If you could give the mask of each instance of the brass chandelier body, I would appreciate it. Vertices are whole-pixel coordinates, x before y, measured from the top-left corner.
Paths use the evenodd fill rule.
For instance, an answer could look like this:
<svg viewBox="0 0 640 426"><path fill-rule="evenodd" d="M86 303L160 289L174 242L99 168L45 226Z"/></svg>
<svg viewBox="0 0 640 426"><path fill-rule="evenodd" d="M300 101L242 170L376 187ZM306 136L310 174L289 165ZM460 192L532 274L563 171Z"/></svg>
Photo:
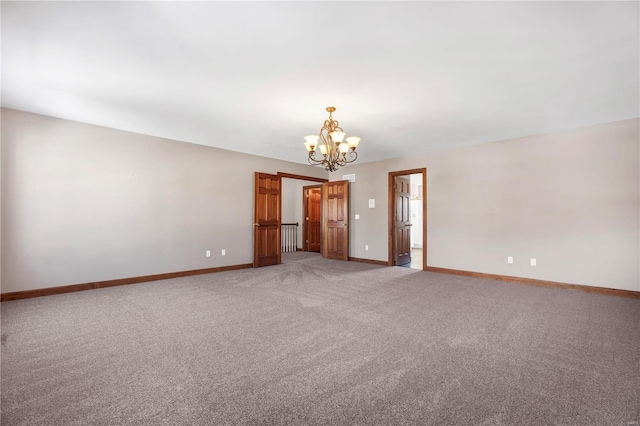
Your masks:
<svg viewBox="0 0 640 426"><path fill-rule="evenodd" d="M326 110L329 114L329 118L324 123L318 135L310 135L305 137L305 146L308 152L308 162L312 165L322 165L327 171L332 172L336 170L340 167L353 162L357 159L357 154L356 149L360 140L360 137L352 136L344 139L345 134L338 121L333 119L332 114L336 109L335 107L327 107ZM319 150L323 158L315 158L318 150Z"/></svg>

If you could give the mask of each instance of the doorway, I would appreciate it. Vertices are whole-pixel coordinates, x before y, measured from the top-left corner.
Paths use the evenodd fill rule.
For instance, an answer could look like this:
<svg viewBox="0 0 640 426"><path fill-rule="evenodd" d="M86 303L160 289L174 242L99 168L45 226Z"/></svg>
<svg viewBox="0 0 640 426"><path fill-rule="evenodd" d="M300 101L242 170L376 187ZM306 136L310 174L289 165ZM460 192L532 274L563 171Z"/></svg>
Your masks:
<svg viewBox="0 0 640 426"><path fill-rule="evenodd" d="M320 210L318 215L321 219L320 234L319 238L320 244L319 250L323 257L342 260L348 260L348 204L348 181L337 181L329 182L325 179L279 172L275 175L256 172L254 190L255 194L254 203L254 267L273 265L282 263L281 254L283 220L287 219L283 214L283 196L287 195L283 190L282 179L286 178L311 183L321 187L321 197ZM295 192L300 196L304 182ZM295 202L295 206L303 207L303 202ZM295 222L288 225L296 225Z"/></svg>
<svg viewBox="0 0 640 426"><path fill-rule="evenodd" d="M302 177L292 179L290 175L283 175L281 197L282 214L281 218L283 227L287 222L294 227L297 223L299 234L297 240L299 251L310 251L320 253L326 258L341 260L348 260L348 218L349 194L347 181L335 181L318 183ZM309 193L309 201L303 196Z"/></svg>
<svg viewBox="0 0 640 426"><path fill-rule="evenodd" d="M316 252L320 252L321 248L321 229L322 185L315 185L311 186L304 186L302 195L303 209L303 224L302 235L303 251Z"/></svg>
<svg viewBox="0 0 640 426"><path fill-rule="evenodd" d="M413 269L425 270L427 264L426 257L426 202L427 198L426 181L426 168L389 172L389 250L388 265L393 266L401 266Z"/></svg>

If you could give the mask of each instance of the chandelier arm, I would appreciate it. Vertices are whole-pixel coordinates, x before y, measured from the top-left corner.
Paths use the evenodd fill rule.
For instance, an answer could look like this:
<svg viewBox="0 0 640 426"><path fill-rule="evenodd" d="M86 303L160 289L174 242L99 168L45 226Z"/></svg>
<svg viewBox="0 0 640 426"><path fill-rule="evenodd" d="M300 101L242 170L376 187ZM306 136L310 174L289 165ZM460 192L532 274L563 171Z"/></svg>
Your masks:
<svg viewBox="0 0 640 426"><path fill-rule="evenodd" d="M322 164L324 160L319 160L315 159L315 151L310 151L312 152L309 152L308 160L309 164L314 165L320 165Z"/></svg>
<svg viewBox="0 0 640 426"><path fill-rule="evenodd" d="M323 144L329 148L330 146L330 141L331 141L329 129L325 127L322 127L320 131L319 136Z"/></svg>
<svg viewBox="0 0 640 426"><path fill-rule="evenodd" d="M346 163L351 163L353 162L357 159L358 155L356 151L354 150L350 150L349 155L349 157L353 157L353 158L349 160L345 160ZM345 157L346 159L346 156Z"/></svg>

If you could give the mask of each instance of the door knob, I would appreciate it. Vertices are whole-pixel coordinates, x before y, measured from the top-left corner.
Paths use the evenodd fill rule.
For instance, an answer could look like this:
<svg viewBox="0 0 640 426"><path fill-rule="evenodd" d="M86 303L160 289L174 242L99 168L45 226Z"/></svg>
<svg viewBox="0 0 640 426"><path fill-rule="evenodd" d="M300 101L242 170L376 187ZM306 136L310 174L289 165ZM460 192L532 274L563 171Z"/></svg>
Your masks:
<svg viewBox="0 0 640 426"><path fill-rule="evenodd" d="M256 226L260 226L260 224L259 223L255 223L252 225Z"/></svg>

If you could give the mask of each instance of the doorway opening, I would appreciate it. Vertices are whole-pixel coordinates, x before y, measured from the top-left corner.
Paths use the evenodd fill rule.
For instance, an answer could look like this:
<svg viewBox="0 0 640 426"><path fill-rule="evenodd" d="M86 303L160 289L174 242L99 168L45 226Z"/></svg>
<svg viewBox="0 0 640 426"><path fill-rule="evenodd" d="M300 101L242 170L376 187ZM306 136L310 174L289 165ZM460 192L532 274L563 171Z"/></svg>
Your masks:
<svg viewBox="0 0 640 426"><path fill-rule="evenodd" d="M297 249L291 251L303 251L319 253L325 258L348 261L349 245L348 213L349 201L349 181L338 181L324 182L320 185L315 181L298 177L291 179L291 175L282 175L282 186L281 207L282 212L281 223L283 232L282 237L285 242L285 228L297 228L298 235L297 242Z"/></svg>
<svg viewBox="0 0 640 426"><path fill-rule="evenodd" d="M283 250L283 252L294 251L307 251L320 252L320 232L322 183L322 179L316 179L304 176L280 173L281 181L281 219L283 244L284 246L287 228L296 228L288 232L294 234L293 250ZM311 239L308 237L311 230Z"/></svg>
<svg viewBox="0 0 640 426"><path fill-rule="evenodd" d="M283 195L287 195L283 188L283 179L288 180L308 181L315 184L322 183L321 198L321 221L320 254L325 258L347 261L349 252L349 231L348 227L349 209L349 181L345 180L329 182L327 179L311 177L279 172L275 175L266 173L255 172L254 199L254 267L258 267L278 264L282 263L282 231L285 225L298 227L300 222L289 223L284 221L283 214ZM303 184L293 193L301 194ZM295 240L295 252L299 244ZM298 206L302 207L302 202L297 202Z"/></svg>
<svg viewBox="0 0 640 426"><path fill-rule="evenodd" d="M303 186L302 201L303 204L302 209L303 213L302 218L302 250L312 252L321 252L322 224L322 185Z"/></svg>
<svg viewBox="0 0 640 426"><path fill-rule="evenodd" d="M426 175L426 168L391 172L389 174L389 258L388 262L390 266L400 266L414 269L425 270L427 263L426 202L427 198Z"/></svg>

